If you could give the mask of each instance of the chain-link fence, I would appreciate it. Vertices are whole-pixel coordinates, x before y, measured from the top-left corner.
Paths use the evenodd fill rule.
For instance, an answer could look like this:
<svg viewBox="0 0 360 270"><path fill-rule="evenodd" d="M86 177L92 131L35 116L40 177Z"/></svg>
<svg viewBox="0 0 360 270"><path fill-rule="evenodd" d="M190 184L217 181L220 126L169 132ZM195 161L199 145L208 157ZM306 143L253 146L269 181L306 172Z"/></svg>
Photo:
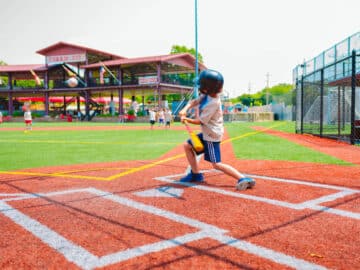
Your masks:
<svg viewBox="0 0 360 270"><path fill-rule="evenodd" d="M304 133L317 135L347 141L353 144L360 142L360 59L360 54L353 50L351 55L308 74L302 76L296 80L296 131L299 133Z"/></svg>

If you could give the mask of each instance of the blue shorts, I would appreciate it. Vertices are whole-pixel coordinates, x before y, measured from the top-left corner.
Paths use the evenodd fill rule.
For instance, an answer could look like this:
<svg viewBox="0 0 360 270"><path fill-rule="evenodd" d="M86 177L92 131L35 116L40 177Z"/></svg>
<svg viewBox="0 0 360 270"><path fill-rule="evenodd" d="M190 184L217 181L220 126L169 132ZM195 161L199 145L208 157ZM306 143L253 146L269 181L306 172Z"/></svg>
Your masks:
<svg viewBox="0 0 360 270"><path fill-rule="evenodd" d="M217 163L221 162L220 142L205 141L203 138L203 134L201 133L197 134L197 135L203 144L204 146L204 150L200 152L195 151L195 148L194 150L197 155L204 153L204 160L205 160L212 163ZM192 142L190 138L187 142L191 145L192 145Z"/></svg>

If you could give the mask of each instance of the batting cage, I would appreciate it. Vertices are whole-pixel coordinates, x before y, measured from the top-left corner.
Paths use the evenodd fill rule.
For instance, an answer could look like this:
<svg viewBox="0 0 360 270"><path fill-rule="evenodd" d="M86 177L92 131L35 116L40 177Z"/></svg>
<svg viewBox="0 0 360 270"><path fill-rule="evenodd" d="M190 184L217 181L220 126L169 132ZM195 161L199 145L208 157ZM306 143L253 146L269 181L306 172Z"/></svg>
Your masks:
<svg viewBox="0 0 360 270"><path fill-rule="evenodd" d="M296 132L310 134L345 141L353 144L360 143L360 32L334 46L317 57L299 66L294 69L294 80L296 87Z"/></svg>

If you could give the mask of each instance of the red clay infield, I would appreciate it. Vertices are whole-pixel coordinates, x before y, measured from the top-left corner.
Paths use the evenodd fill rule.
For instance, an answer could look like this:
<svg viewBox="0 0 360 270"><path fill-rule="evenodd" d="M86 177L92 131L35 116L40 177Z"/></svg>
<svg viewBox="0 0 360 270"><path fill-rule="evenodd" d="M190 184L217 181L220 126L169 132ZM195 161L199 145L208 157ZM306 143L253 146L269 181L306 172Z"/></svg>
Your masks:
<svg viewBox="0 0 360 270"><path fill-rule="evenodd" d="M43 168L21 171L0 173L0 221L2 232L0 239L0 269L225 269L359 269L360 255L360 148L310 136L289 134L268 130L269 134L283 138L354 164L350 166L329 165L300 162L236 160L230 143L222 144L223 160L256 179L256 188L240 192L235 190L235 181L219 172L212 170L206 162L201 163L207 181L202 184L186 185L176 182L185 171L187 164L180 145L156 160L106 163Z"/></svg>

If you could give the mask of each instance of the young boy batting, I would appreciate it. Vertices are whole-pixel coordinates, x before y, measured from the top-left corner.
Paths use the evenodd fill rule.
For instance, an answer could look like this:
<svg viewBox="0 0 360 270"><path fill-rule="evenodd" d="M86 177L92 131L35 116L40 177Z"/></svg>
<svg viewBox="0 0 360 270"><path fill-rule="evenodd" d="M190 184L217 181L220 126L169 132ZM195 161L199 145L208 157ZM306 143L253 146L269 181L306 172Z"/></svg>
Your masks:
<svg viewBox="0 0 360 270"><path fill-rule="evenodd" d="M186 122L201 126L201 133L198 135L204 146L204 150L200 152L196 152L193 147L191 139L184 143L184 148L186 156L191 168L191 172L179 180L181 182L202 182L204 178L202 173L200 173L199 166L196 156L197 155L204 153L204 159L212 164L213 168L219 170L232 177L237 180L236 189L243 190L255 186L255 182L252 178L246 177L230 165L221 162L221 157L220 144L224 132L223 119L223 115L221 105L220 94L222 90L224 81L222 74L214 70L202 70L197 81L201 95L196 99L189 102L179 113L182 123ZM196 119L186 117L187 111L193 108L198 108L199 115Z"/></svg>

